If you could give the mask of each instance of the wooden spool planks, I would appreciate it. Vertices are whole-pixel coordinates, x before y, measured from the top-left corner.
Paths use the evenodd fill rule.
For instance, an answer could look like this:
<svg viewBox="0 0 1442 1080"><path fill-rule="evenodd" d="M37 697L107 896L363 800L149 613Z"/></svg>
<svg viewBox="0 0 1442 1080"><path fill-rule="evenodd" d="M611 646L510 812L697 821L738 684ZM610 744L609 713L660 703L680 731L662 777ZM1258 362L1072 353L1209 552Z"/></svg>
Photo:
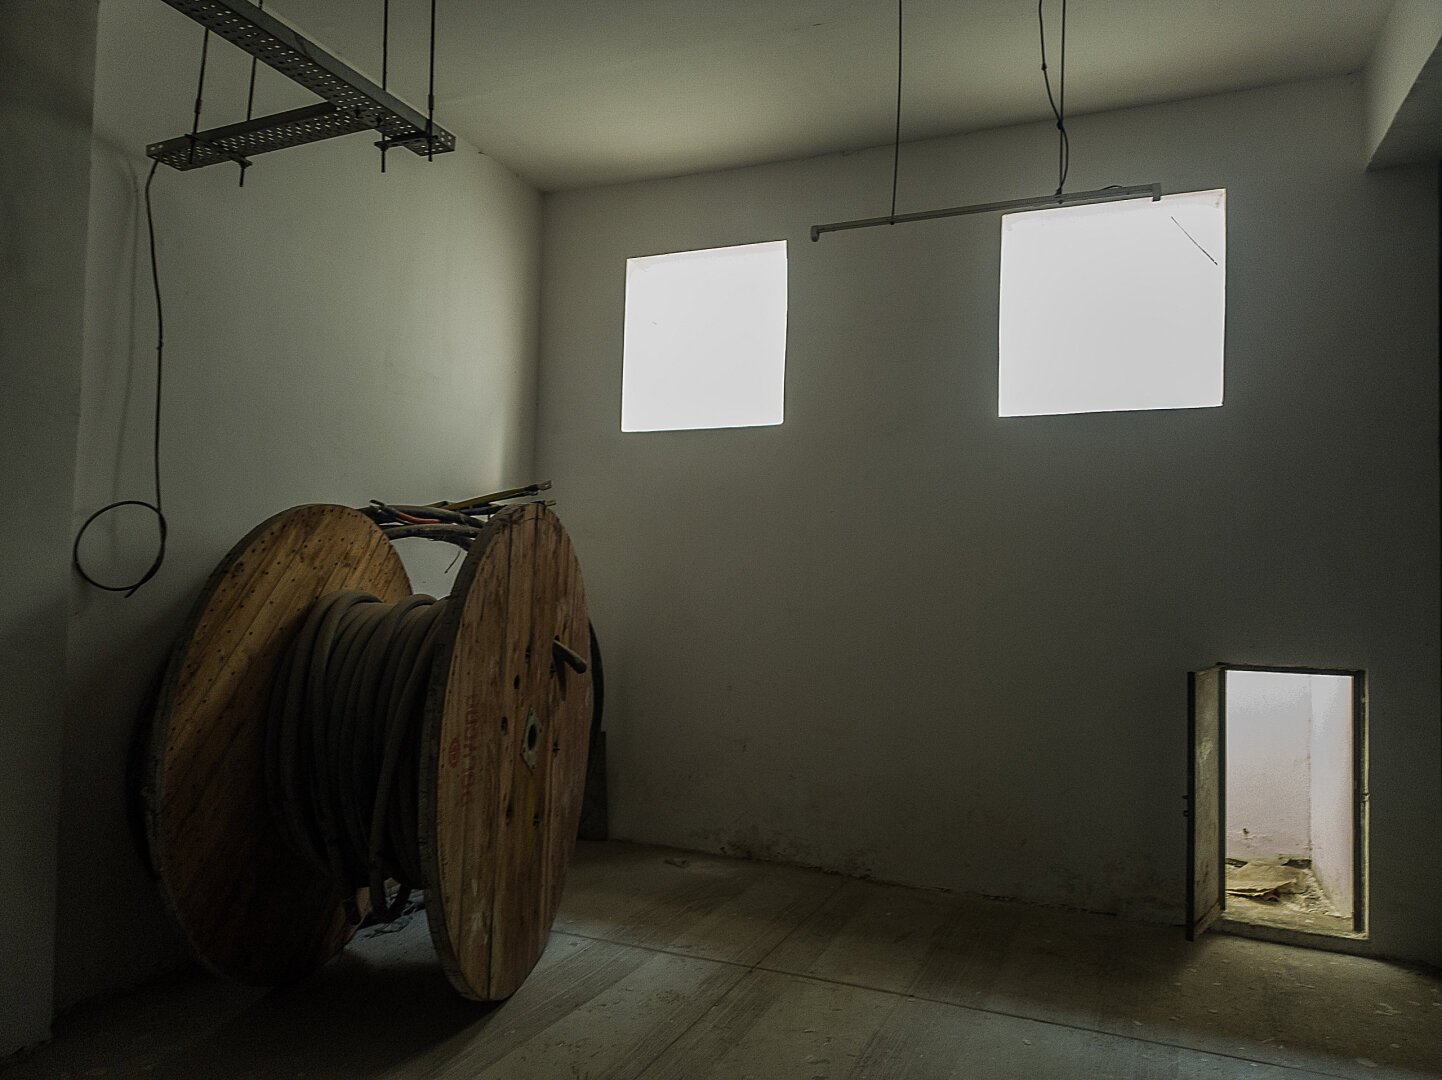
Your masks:
<svg viewBox="0 0 1442 1080"><path fill-rule="evenodd" d="M268 694L278 661L316 598L338 589L363 589L394 603L410 593L408 577L392 545L365 515L342 506L308 505L286 511L261 524L231 550L204 586L169 664L157 705L144 799L151 856L165 899L195 955L213 971L248 984L275 985L304 978L342 948L352 933L329 879L286 845L270 818L263 753Z"/></svg>
<svg viewBox="0 0 1442 1080"><path fill-rule="evenodd" d="M424 714L420 763L420 848L432 885L426 901L431 933L444 968L459 993L478 1000L498 1000L513 994L541 956L559 901L581 809L592 702L590 673L578 674L553 659L552 642L558 639L583 656L588 653L588 617L579 566L560 520L540 503L503 510L474 543L457 577L431 674ZM166 900L194 953L213 971L250 984L275 985L304 978L342 948L353 932L328 877L291 851L270 820L263 753L268 695L279 660L314 601L333 590L362 589L394 603L411 592L403 566L384 534L363 514L345 507L313 504L288 510L257 527L228 554L204 587L170 662L156 711L145 796L148 840Z"/></svg>
<svg viewBox="0 0 1442 1080"><path fill-rule="evenodd" d="M454 986L466 997L497 1001L513 994L540 957L558 906L579 820L586 765L592 702L590 673L578 674L555 660L551 644L557 639L584 657L589 653L589 621L580 569L568 537L558 518L541 504L528 504L501 512L469 552L452 593L466 598L451 614L456 626L437 663L428 705L423 736L421 791L421 851L434 885L427 896L427 914L435 947Z"/></svg>

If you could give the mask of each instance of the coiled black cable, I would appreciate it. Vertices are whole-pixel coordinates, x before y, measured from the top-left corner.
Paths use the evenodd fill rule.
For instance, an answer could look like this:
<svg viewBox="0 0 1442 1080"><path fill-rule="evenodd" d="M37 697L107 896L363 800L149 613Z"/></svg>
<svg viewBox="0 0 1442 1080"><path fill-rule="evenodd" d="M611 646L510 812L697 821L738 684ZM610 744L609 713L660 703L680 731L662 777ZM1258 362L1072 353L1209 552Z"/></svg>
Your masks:
<svg viewBox="0 0 1442 1080"><path fill-rule="evenodd" d="M90 514L75 535L72 547L72 565L80 577L91 586L105 591L122 593L128 598L154 577L160 569L165 559L168 524L162 509L161 478L161 427L164 362L164 318L159 275L151 189L159 164L158 158L152 165L144 186L144 195L151 275L154 295L156 326L156 364L152 444L154 501L127 499L111 502ZM81 562L80 549L83 538L89 528L101 517L123 506L139 506L153 513L157 521L158 536L156 552L148 568L133 582L115 585L99 582L88 573Z"/></svg>
<svg viewBox="0 0 1442 1080"><path fill-rule="evenodd" d="M412 891L428 887L418 847L420 743L422 715L431 668L449 600L417 594L393 605L362 591L346 590L328 594L315 603L282 660L272 689L267 735L267 784L273 820L288 843L334 881L352 923L360 920L354 892L368 886L373 917L383 922L400 916ZM386 881L399 883L397 894L387 903Z"/></svg>

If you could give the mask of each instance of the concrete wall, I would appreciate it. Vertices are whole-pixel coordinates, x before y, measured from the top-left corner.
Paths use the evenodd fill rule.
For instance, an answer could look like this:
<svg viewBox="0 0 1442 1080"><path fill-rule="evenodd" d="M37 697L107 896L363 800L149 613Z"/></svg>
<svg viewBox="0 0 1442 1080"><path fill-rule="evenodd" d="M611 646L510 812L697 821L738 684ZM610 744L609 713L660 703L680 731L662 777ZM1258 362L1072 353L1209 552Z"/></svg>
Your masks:
<svg viewBox="0 0 1442 1080"><path fill-rule="evenodd" d="M1267 672L1231 671L1226 673L1226 856L1243 859L1310 858L1312 853L1312 740L1313 715L1310 676Z"/></svg>
<svg viewBox="0 0 1442 1080"><path fill-rule="evenodd" d="M0 428L0 498L13 516L0 539L0 564L6 568L0 599L0 907L7 913L0 930L0 1056L49 1036L54 949L55 870L69 567L67 547L55 524L69 519L75 479L75 444L80 385L91 106L97 4L94 0L60 4L39 0L0 0L0 266L0 397L6 416Z"/></svg>
<svg viewBox="0 0 1442 1080"><path fill-rule="evenodd" d="M1378 951L1442 962L1438 845L1418 843L1439 830L1437 431L1437 171L1427 166L1363 173L1361 87L1332 80L1081 118L1072 127L1072 188L1159 180L1168 191L1229 189L1227 399L1222 409L997 419L996 345L1000 222L989 216L807 238L810 224L885 212L890 186L889 149L547 197L538 452L576 537L607 658L613 821L616 835L826 866L896 880L1180 920L1184 892L1185 672L1218 661L1367 668L1372 690L1373 944ZM785 424L765 429L623 435L618 428L625 258L633 255L784 238L790 242L790 320ZM1037 124L904 147L901 210L1044 193L1054 181L1054 131Z"/></svg>
<svg viewBox="0 0 1442 1080"><path fill-rule="evenodd" d="M1364 141L1365 159L1374 167L1435 159L1438 146L1436 131L1436 87L1426 86L1428 67L1432 66L1431 83L1436 81L1437 50L1442 46L1442 5L1435 0L1396 0L1382 29L1365 72L1365 110Z"/></svg>
<svg viewBox="0 0 1442 1080"><path fill-rule="evenodd" d="M394 153L383 177L369 139L359 135L258 158L242 190L231 167L157 174L154 196L166 324L163 472L171 532L170 556L161 574L131 600L75 586L72 599L61 843L57 994L61 1005L134 980L182 955L126 831L124 767L133 718L201 581L225 551L257 522L288 506L313 500L360 504L373 497L412 501L474 494L532 476L540 197L501 166L466 147L429 165L405 151ZM105 0L99 30L77 518L117 497L148 497L154 331L141 199L145 143L189 130L201 31L183 16L152 0ZM154 530L143 517L117 517L88 543L94 572L122 581L149 560ZM205 124L243 117L248 58L222 41L212 40ZM257 95L258 113L300 104L284 80L262 68ZM417 584L437 587L453 552L428 549Z"/></svg>
<svg viewBox="0 0 1442 1080"><path fill-rule="evenodd" d="M1311 846L1312 868L1323 889L1340 911L1351 912L1354 896L1354 830L1353 761L1354 755L1352 681L1346 677L1313 675L1308 678L1311 703Z"/></svg>

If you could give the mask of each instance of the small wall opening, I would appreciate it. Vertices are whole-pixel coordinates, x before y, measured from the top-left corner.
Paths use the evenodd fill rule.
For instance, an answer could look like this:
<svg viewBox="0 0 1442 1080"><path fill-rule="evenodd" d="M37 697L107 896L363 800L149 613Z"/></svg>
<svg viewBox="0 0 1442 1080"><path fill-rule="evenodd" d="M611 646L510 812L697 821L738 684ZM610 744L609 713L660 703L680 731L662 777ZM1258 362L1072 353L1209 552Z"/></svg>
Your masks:
<svg viewBox="0 0 1442 1080"><path fill-rule="evenodd" d="M1053 208L1008 214L1003 218L999 318L998 415L1002 417L1216 407L1223 404L1226 254L1226 191L1217 189L1164 196L1158 201L1134 200Z"/></svg>
<svg viewBox="0 0 1442 1080"><path fill-rule="evenodd" d="M1357 757L1354 675L1255 670L1228 670L1225 693L1225 796L1226 918L1314 933L1350 934L1358 929L1357 906L1359 809L1354 778Z"/></svg>
<svg viewBox="0 0 1442 1080"><path fill-rule="evenodd" d="M621 426L623 432L641 432L773 426L783 422L788 280L786 240L631 258L627 260L623 344Z"/></svg>

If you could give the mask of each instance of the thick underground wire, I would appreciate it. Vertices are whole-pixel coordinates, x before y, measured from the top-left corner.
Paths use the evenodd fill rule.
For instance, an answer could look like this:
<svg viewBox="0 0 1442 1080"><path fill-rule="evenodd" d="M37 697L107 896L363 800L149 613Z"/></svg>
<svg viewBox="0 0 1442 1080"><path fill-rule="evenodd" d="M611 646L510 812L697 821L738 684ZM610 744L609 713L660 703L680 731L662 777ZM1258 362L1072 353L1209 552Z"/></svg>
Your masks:
<svg viewBox="0 0 1442 1080"><path fill-rule="evenodd" d="M447 602L419 594L390 605L367 593L351 590L328 594L315 603L283 658L272 689L266 744L266 777L272 817L287 843L332 880L352 922L360 918L353 897L361 887L369 888L373 917L386 922L402 913L411 891L428 887L418 843L420 740L424 705ZM386 881L401 884L393 901L386 903Z"/></svg>

